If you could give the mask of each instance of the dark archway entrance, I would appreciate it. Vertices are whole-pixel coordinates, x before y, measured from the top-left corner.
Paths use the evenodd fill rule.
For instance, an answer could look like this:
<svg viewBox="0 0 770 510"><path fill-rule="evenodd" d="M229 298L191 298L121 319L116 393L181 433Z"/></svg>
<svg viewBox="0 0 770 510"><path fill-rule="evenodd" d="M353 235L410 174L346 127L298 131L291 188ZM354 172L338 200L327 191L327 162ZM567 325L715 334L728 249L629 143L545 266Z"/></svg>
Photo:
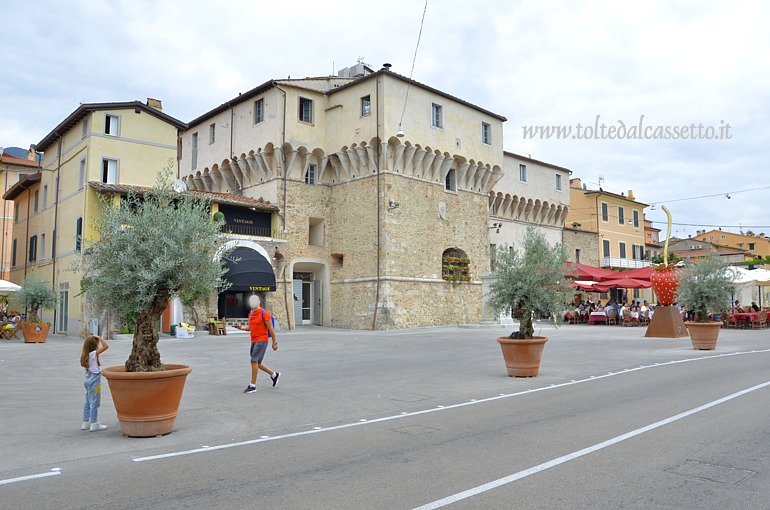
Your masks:
<svg viewBox="0 0 770 510"><path fill-rule="evenodd" d="M232 317L236 318L247 317L249 312L248 297L256 293L260 298L263 306L268 307L266 293L276 291L276 283L274 271L270 263L262 254L250 248L240 247L234 250L229 258L235 261L229 260L225 262L225 266L228 270L223 277L232 285L218 296L218 311L219 317Z"/></svg>

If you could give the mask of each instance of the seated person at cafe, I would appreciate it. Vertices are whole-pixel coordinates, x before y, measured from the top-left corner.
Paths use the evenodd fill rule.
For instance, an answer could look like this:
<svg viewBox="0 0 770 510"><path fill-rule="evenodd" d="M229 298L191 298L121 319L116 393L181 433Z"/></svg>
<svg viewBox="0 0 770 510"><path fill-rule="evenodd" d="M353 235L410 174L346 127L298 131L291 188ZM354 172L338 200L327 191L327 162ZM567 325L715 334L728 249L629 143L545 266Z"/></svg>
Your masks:
<svg viewBox="0 0 770 510"><path fill-rule="evenodd" d="M751 311L755 312L759 312L760 310L760 309L756 303L757 302L752 301L751 306Z"/></svg>
<svg viewBox="0 0 770 510"><path fill-rule="evenodd" d="M13 329L17 327L20 321L20 318L17 312L13 311L15 312L11 312L11 314L8 320L7 324L3 325L3 329L9 330L7 329Z"/></svg>
<svg viewBox="0 0 770 510"><path fill-rule="evenodd" d="M737 313L744 313L744 309L741 306L739 300L736 300L734 304L734 312Z"/></svg>

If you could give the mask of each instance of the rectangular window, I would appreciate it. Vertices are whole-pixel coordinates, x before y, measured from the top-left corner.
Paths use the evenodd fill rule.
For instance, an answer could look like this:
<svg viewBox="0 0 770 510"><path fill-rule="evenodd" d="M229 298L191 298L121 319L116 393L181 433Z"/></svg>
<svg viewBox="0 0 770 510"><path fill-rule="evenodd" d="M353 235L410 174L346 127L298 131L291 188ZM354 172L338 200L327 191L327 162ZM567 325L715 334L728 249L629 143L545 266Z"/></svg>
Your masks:
<svg viewBox="0 0 770 510"><path fill-rule="evenodd" d="M433 103L432 102L431 109L431 126L438 128L443 128L443 106Z"/></svg>
<svg viewBox="0 0 770 510"><path fill-rule="evenodd" d="M43 188L43 201L42 206L44 210L47 206L48 194L48 185L44 185Z"/></svg>
<svg viewBox="0 0 770 510"><path fill-rule="evenodd" d="M602 240L603 246L603 257L610 257L610 241L606 239Z"/></svg>
<svg viewBox="0 0 770 510"><path fill-rule="evenodd" d="M216 131L216 127L215 123L212 123L209 127L209 144L213 144L215 141Z"/></svg>
<svg viewBox="0 0 770 510"><path fill-rule="evenodd" d="M633 224L635 228L639 228L639 211L635 210L633 212Z"/></svg>
<svg viewBox="0 0 770 510"><path fill-rule="evenodd" d="M749 250L755 250L755 243L749 243Z"/></svg>
<svg viewBox="0 0 770 510"><path fill-rule="evenodd" d="M86 159L84 158L80 160L79 178L78 185L78 189L83 189L85 184L86 176Z"/></svg>
<svg viewBox="0 0 770 510"><path fill-rule="evenodd" d="M17 262L17 239L13 239L12 243L11 264L12 267L15 267Z"/></svg>
<svg viewBox="0 0 770 510"><path fill-rule="evenodd" d="M75 252L79 253L81 251L82 233L82 217L76 218L75 241Z"/></svg>
<svg viewBox="0 0 770 510"><path fill-rule="evenodd" d="M643 258L643 247L639 245L632 245L632 258L635 260L642 260Z"/></svg>
<svg viewBox="0 0 770 510"><path fill-rule="evenodd" d="M198 132L192 134L192 146L191 165L191 169L197 169L198 151Z"/></svg>
<svg viewBox="0 0 770 510"><path fill-rule="evenodd" d="M116 184L117 182L118 163L117 160L103 158L102 163L102 171L101 182L111 184Z"/></svg>
<svg viewBox="0 0 770 510"><path fill-rule="evenodd" d="M254 102L254 123L256 124L260 123L264 121L264 98L261 98Z"/></svg>
<svg viewBox="0 0 770 510"><path fill-rule="evenodd" d="M106 114L105 117L105 128L104 133L108 135L117 136L119 135L119 117L114 115Z"/></svg>
<svg viewBox="0 0 770 510"><path fill-rule="evenodd" d="M81 138L85 138L87 136L89 127L88 124L88 117L86 117L83 121L81 134Z"/></svg>
<svg viewBox="0 0 770 510"><path fill-rule="evenodd" d="M626 257L626 244L623 242L619 242L619 247L620 257L621 259L625 259Z"/></svg>
<svg viewBox="0 0 770 510"><path fill-rule="evenodd" d="M304 180L306 184L312 185L316 185L316 176L317 166L313 164L309 164L307 169Z"/></svg>
<svg viewBox="0 0 770 510"><path fill-rule="evenodd" d="M481 139L483 144L492 145L491 134L491 125L485 122L481 122Z"/></svg>
<svg viewBox="0 0 770 510"><path fill-rule="evenodd" d="M575 262L577 263L581 263L581 250L579 249L575 249Z"/></svg>
<svg viewBox="0 0 770 510"><path fill-rule="evenodd" d="M37 236L35 235L29 238L29 255L28 259L30 263L36 261L37 255Z"/></svg>
<svg viewBox="0 0 770 510"><path fill-rule="evenodd" d="M447 174L445 178L445 191L457 191L456 178L456 174L455 169L450 169Z"/></svg>
<svg viewBox="0 0 770 510"><path fill-rule="evenodd" d="M562 177L560 174L556 174L555 177L555 189L558 191L562 191Z"/></svg>
<svg viewBox="0 0 770 510"><path fill-rule="evenodd" d="M40 190L39 189L35 191L34 195L34 199L33 212L37 213L39 209Z"/></svg>
<svg viewBox="0 0 770 510"><path fill-rule="evenodd" d="M313 121L313 101L309 99L300 97L299 100L299 121L303 122L312 123Z"/></svg>
<svg viewBox="0 0 770 510"><path fill-rule="evenodd" d="M608 222L608 205L607 203L603 203L601 204L602 214L602 221Z"/></svg>
<svg viewBox="0 0 770 510"><path fill-rule="evenodd" d="M624 209L622 206L618 206L618 221L620 225L624 224Z"/></svg>
<svg viewBox="0 0 770 510"><path fill-rule="evenodd" d="M14 205L14 223L18 223L19 219L19 204L17 203L15 204Z"/></svg>
<svg viewBox="0 0 770 510"><path fill-rule="evenodd" d="M527 182L527 169L525 164L520 164L519 167L519 178L520 182Z"/></svg>
<svg viewBox="0 0 770 510"><path fill-rule="evenodd" d="M371 100L369 95L368 95L361 98L361 116L369 116L371 113Z"/></svg>
<svg viewBox="0 0 770 510"><path fill-rule="evenodd" d="M40 239L40 251L39 249L40 255L40 260L44 260L45 258L45 245L46 237L44 233L42 233Z"/></svg>

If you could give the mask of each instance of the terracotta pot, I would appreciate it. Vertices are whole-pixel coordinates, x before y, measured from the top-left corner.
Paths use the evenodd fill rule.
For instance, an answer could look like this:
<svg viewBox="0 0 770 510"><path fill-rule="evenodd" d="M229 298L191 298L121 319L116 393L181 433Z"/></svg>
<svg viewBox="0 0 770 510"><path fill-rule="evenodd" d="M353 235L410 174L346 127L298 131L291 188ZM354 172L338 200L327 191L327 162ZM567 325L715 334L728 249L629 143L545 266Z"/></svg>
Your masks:
<svg viewBox="0 0 770 510"><path fill-rule="evenodd" d="M549 340L545 337L537 337L530 339L513 339L506 337L498 337L498 341L501 347L507 370L509 376L514 377L532 377L537 376L539 370L544 344Z"/></svg>
<svg viewBox="0 0 770 510"><path fill-rule="evenodd" d="M686 323L693 348L697 350L714 350L716 346L717 341L722 322L718 321L712 322L694 322L688 321Z"/></svg>
<svg viewBox="0 0 770 510"><path fill-rule="evenodd" d="M150 372L125 372L125 366L116 366L104 368L102 374L107 379L123 435L131 437L153 437L170 433L173 429L187 376L192 370L191 366L166 364L164 371Z"/></svg>
<svg viewBox="0 0 770 510"><path fill-rule="evenodd" d="M37 323L22 321L19 326L22 330L25 343L45 343L50 328L50 324L44 323Z"/></svg>

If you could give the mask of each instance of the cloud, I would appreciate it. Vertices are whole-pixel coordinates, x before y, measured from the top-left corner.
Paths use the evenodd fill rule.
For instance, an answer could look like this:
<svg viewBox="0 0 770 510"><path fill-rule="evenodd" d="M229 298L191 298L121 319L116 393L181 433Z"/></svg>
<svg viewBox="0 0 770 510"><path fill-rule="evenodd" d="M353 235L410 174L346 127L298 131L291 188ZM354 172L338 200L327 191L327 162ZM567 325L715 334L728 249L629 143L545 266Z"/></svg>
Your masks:
<svg viewBox="0 0 770 510"><path fill-rule="evenodd" d="M694 233L697 225L719 224L737 232L739 225L768 223L762 201L768 190L745 191L763 186L769 158L770 61L762 57L770 50L765 28L770 8L761 2L651 1L647 2L491 1L429 0L414 70L414 79L509 118L504 127L505 149L573 169L573 176L595 184L602 175L604 190L633 192L642 203L670 203L680 230ZM409 76L425 3L412 0L393 0L373 10L351 0L270 3L235 0L219 3L163 0L58 2L42 0L31 15L27 6L17 2L5 7L4 43L4 80L0 81L0 107L5 121L0 129L0 145L25 147L40 140L82 102L162 99L165 112L186 122L269 79L326 75L355 63L360 56L377 70L385 61L393 64L392 71ZM731 140L588 140L524 139L522 126L592 124L597 115L608 125L636 124L642 116L651 126L732 125ZM656 222L666 221L659 207L647 214ZM719 194L731 190L731 200L722 197L679 199Z"/></svg>

